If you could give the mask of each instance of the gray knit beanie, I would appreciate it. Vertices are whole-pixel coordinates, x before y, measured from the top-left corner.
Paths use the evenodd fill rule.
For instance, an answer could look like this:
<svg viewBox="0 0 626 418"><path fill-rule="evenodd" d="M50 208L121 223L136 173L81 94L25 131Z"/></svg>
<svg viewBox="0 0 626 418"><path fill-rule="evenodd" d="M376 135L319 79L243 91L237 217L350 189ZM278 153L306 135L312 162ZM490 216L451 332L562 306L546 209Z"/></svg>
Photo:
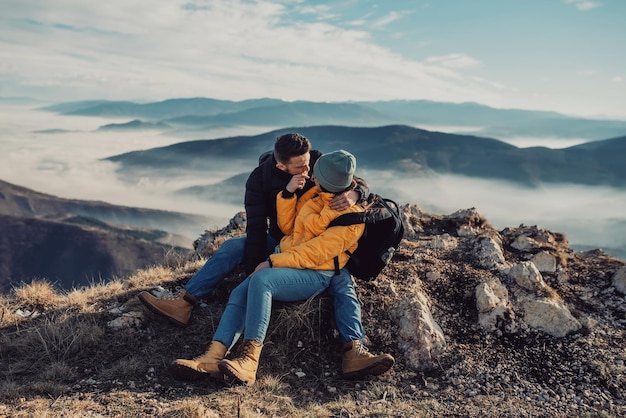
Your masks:
<svg viewBox="0 0 626 418"><path fill-rule="evenodd" d="M344 150L339 150L321 155L315 164L313 172L320 185L326 190L334 193L343 191L351 184L356 166L356 159L352 154Z"/></svg>

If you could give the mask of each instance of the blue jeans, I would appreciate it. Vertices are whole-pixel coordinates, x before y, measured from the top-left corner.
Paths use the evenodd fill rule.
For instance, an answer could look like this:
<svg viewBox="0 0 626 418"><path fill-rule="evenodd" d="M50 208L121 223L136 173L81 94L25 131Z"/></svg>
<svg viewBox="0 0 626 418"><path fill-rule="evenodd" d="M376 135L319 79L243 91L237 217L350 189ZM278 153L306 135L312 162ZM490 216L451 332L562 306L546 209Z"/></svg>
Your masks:
<svg viewBox="0 0 626 418"><path fill-rule="evenodd" d="M235 344L243 332L245 341L251 340L263 342L265 338L270 319L272 304L272 300L289 302L305 300L322 292L329 286L331 277L314 270L285 268L269 268L259 271L246 279L232 291L227 305L213 338L230 348Z"/></svg>
<svg viewBox="0 0 626 418"><path fill-rule="evenodd" d="M209 293L229 274L242 262L246 240L246 236L227 239L204 265L189 281L185 286L185 290L197 298L203 297ZM332 277L328 290L333 299L336 324L344 343L356 340L363 340L364 334L361 319L361 310L352 279L350 274L343 268L339 274ZM268 255L272 253L278 243L268 233L266 251Z"/></svg>
<svg viewBox="0 0 626 418"><path fill-rule="evenodd" d="M336 326L340 333L344 343L356 340L362 341L364 337L364 332L362 324L360 303L357 297L352 278L348 271L345 268L341 270L339 275L334 275L331 279L328 290L333 299Z"/></svg>
<svg viewBox="0 0 626 418"><path fill-rule="evenodd" d="M231 238L225 241L218 249L206 262L200 270L196 272L184 287L187 292L197 298L203 297L209 293L229 274L243 261L246 238L245 235L240 237ZM278 243L273 237L268 234L266 251L267 255L271 254Z"/></svg>

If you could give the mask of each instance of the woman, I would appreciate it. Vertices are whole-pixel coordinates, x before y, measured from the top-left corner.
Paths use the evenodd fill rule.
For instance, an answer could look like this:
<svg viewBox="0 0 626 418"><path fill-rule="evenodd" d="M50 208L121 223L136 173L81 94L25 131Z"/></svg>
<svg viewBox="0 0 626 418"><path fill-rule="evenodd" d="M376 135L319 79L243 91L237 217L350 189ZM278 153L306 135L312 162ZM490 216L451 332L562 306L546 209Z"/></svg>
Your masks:
<svg viewBox="0 0 626 418"><path fill-rule="evenodd" d="M283 191L277 194L277 205L278 225L285 235L280 242L279 251L269 256L268 260L260 263L252 274L233 290L209 348L205 354L192 360L176 359L169 368L174 377L193 380L209 376L221 378L224 373L249 386L255 382L259 358L269 323L273 299L287 302L305 300L321 292L328 287L331 278L335 272L335 258L341 270L349 260L346 251L354 251L364 230L364 224L326 228L332 220L343 213L362 211L362 207L356 205L339 212L330 208L329 202L335 195L355 187L354 175L356 161L353 155L343 150L339 150L320 156L313 169L313 179L316 186L298 199L294 194L301 185L301 176L294 176ZM230 349L237 341L244 331L244 339L241 357L230 360L224 359Z"/></svg>

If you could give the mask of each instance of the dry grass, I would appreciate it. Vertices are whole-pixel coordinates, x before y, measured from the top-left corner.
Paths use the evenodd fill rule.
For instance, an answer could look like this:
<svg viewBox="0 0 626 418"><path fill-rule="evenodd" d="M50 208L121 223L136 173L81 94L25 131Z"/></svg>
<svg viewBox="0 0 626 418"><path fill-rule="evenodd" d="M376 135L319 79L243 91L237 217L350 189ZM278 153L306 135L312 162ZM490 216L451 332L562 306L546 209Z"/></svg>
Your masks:
<svg viewBox="0 0 626 418"><path fill-rule="evenodd" d="M298 416L307 417L358 416L359 404L352 396L339 396L336 387L321 382L326 376L337 376L336 364L331 368L320 360L336 336L330 313L333 305L328 297L317 297L298 304L277 304L271 321L279 326L270 328L257 384L250 388L209 383L196 387L181 382L169 381L165 371L168 361L181 354L181 340L197 333L148 322L146 329L112 331L104 325L111 317L108 307L125 305L129 309L142 309L134 297L139 290L166 284L173 287L185 281L203 264L201 260L172 268L161 266L141 271L127 280L116 280L62 293L46 282L37 282L15 288L11 294L0 297L3 315L0 353L4 378L0 386L0 416L31 417L138 416L187 417L213 417L224 416L257 417L271 416L282 417ZM372 412L376 415L385 416L385 407L395 392L386 383L363 387L362 401L374 400ZM196 320L196 327L207 330L207 341L219 320L219 312L214 316L210 313ZM293 372L305 370L312 383L293 390ZM16 314L18 309L31 310L36 314L22 317ZM197 355L203 349L194 344L186 349ZM237 281L227 282L221 292L225 294ZM312 357L313 368L305 369L307 357ZM328 397L328 390L332 399L324 401L319 396ZM162 338L154 333L171 333ZM275 369L269 364L281 364Z"/></svg>
<svg viewBox="0 0 626 418"><path fill-rule="evenodd" d="M30 283L17 287L13 291L15 295L16 303L21 305L25 309L32 311L42 311L56 306L62 300L62 296L58 294L50 283L40 280L35 280Z"/></svg>

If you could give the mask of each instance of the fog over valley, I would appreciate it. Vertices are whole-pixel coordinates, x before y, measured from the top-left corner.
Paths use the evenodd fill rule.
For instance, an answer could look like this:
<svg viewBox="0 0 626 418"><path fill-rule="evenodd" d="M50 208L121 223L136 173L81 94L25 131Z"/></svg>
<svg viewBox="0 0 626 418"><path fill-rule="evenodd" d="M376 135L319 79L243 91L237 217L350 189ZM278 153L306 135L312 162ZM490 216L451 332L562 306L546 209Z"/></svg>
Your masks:
<svg viewBox="0 0 626 418"><path fill-rule="evenodd" d="M218 170L198 176L182 167L179 172L169 169L159 173L158 168L144 176L129 179L116 172L117 164L103 159L131 151L155 148L195 139L211 139L242 135L255 135L271 131L268 127L234 126L214 127L207 131L172 132L156 130L97 130L107 124L128 122L129 118L105 118L89 116L68 116L38 110L33 106L19 106L2 104L0 108L4 120L0 126L0 180L63 198L103 201L118 205L157 209L212 216L218 219L210 228L222 227L237 212L243 210L243 185L239 197L209 199L173 193L192 186L215 185L236 175L250 172L254 167L223 161ZM418 177L384 171L360 169L357 173L367 180L372 191L392 198L401 203L416 204L426 211L435 214L449 214L461 209L475 207L497 229L525 224L565 233L574 249L600 248L621 258L626 258L626 190L608 187L582 186L567 184L544 184L536 188L525 187L508 182L432 173ZM583 138L548 138L513 137L498 139L518 147L541 146L552 148L563 148L586 142ZM470 129L460 126L424 126L420 129L469 133ZM204 231L198 230L192 241ZM311 139L315 148L315 137Z"/></svg>

